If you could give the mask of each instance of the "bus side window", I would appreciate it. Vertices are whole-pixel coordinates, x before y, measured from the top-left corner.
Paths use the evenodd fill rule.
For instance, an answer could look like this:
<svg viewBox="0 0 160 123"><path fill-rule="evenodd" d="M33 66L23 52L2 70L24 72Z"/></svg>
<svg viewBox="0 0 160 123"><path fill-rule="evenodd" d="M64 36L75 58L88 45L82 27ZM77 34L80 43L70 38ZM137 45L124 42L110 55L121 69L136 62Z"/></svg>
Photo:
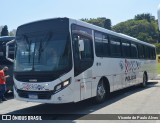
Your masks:
<svg viewBox="0 0 160 123"><path fill-rule="evenodd" d="M138 52L137 45L132 43L131 46L131 58L138 58Z"/></svg>
<svg viewBox="0 0 160 123"><path fill-rule="evenodd" d="M104 57L110 56L110 48L109 44L108 35L104 34L103 37L103 47Z"/></svg>
<svg viewBox="0 0 160 123"><path fill-rule="evenodd" d="M153 60L157 59L156 58L156 51L154 47L153 49Z"/></svg>
<svg viewBox="0 0 160 123"><path fill-rule="evenodd" d="M96 56L99 57L106 57L110 56L110 50L109 52L110 47L109 44L108 35L106 34L95 31L95 48Z"/></svg>
<svg viewBox="0 0 160 123"><path fill-rule="evenodd" d="M111 50L111 56L114 57L121 57L121 44L120 40L116 37L110 36L110 40Z"/></svg>
<svg viewBox="0 0 160 123"><path fill-rule="evenodd" d="M81 73L89 68L93 65L93 46L92 39L88 37L76 34L74 34L73 37L73 44L74 56L75 76L79 75ZM84 51L79 51L79 40L83 40L84 42Z"/></svg>
<svg viewBox="0 0 160 123"><path fill-rule="evenodd" d="M145 48L145 59L149 59L149 49L146 45Z"/></svg>
<svg viewBox="0 0 160 123"><path fill-rule="evenodd" d="M125 58L130 58L130 43L122 39L122 57Z"/></svg>
<svg viewBox="0 0 160 123"><path fill-rule="evenodd" d="M93 59L93 54L92 50L93 52L91 40L87 38L82 38L82 39L84 42L84 50L81 54L81 56L82 60Z"/></svg>
<svg viewBox="0 0 160 123"><path fill-rule="evenodd" d="M102 34L98 32L95 32L95 48L96 56L99 57L103 57L104 55L103 49L103 45Z"/></svg>
<svg viewBox="0 0 160 123"><path fill-rule="evenodd" d="M144 49L143 45L138 45L138 51L139 57L140 59L144 59Z"/></svg>
<svg viewBox="0 0 160 123"><path fill-rule="evenodd" d="M151 59L153 60L157 59L156 58L155 48L151 48Z"/></svg>

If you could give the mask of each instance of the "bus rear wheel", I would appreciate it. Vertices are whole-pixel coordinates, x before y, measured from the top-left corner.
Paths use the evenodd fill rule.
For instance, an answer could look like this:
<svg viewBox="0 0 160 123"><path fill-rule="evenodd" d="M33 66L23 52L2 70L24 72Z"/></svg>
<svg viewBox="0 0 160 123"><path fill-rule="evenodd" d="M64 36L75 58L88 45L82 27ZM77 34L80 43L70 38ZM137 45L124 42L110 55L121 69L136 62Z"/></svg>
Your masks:
<svg viewBox="0 0 160 123"><path fill-rule="evenodd" d="M144 72L143 77L143 84L142 82L141 87L144 87L142 88L146 87L148 79L147 81L147 76Z"/></svg>
<svg viewBox="0 0 160 123"><path fill-rule="evenodd" d="M105 101L103 100L105 100L107 95L107 91L103 80L102 80L98 83L97 90L97 94L95 98L96 103L101 103Z"/></svg>

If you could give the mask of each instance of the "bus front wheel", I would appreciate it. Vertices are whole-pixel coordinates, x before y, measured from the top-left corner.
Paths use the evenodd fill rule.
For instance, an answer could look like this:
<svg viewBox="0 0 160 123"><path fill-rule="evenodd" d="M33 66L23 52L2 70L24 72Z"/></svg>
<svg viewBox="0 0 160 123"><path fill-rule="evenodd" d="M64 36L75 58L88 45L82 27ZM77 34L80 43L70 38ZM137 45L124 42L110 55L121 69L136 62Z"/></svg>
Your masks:
<svg viewBox="0 0 160 123"><path fill-rule="evenodd" d="M103 78L98 84L97 89L97 94L95 98L96 103L101 103L105 100L107 93L107 92L104 81L103 82Z"/></svg>

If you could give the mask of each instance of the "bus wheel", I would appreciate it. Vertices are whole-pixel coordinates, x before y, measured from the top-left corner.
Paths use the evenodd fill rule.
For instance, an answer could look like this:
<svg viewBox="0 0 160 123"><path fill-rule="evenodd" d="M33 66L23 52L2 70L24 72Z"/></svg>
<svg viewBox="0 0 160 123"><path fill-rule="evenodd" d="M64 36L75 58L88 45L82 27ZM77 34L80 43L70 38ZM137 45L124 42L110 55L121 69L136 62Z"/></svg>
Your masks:
<svg viewBox="0 0 160 123"><path fill-rule="evenodd" d="M97 90L97 94L95 98L96 103L101 103L105 100L106 96L106 91L107 93L105 85L103 81L103 79L98 83Z"/></svg>
<svg viewBox="0 0 160 123"><path fill-rule="evenodd" d="M141 85L143 88L146 87L147 83L147 76L144 72L143 77L143 83Z"/></svg>

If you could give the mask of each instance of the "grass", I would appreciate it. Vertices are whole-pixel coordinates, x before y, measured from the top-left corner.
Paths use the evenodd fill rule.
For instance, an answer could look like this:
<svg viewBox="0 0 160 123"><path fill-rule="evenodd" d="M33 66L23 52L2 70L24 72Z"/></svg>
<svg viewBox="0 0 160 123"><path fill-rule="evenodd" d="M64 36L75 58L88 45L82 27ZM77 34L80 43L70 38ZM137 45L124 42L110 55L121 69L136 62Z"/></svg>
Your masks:
<svg viewBox="0 0 160 123"><path fill-rule="evenodd" d="M160 63L158 63L157 66L157 71L159 75L160 73Z"/></svg>

